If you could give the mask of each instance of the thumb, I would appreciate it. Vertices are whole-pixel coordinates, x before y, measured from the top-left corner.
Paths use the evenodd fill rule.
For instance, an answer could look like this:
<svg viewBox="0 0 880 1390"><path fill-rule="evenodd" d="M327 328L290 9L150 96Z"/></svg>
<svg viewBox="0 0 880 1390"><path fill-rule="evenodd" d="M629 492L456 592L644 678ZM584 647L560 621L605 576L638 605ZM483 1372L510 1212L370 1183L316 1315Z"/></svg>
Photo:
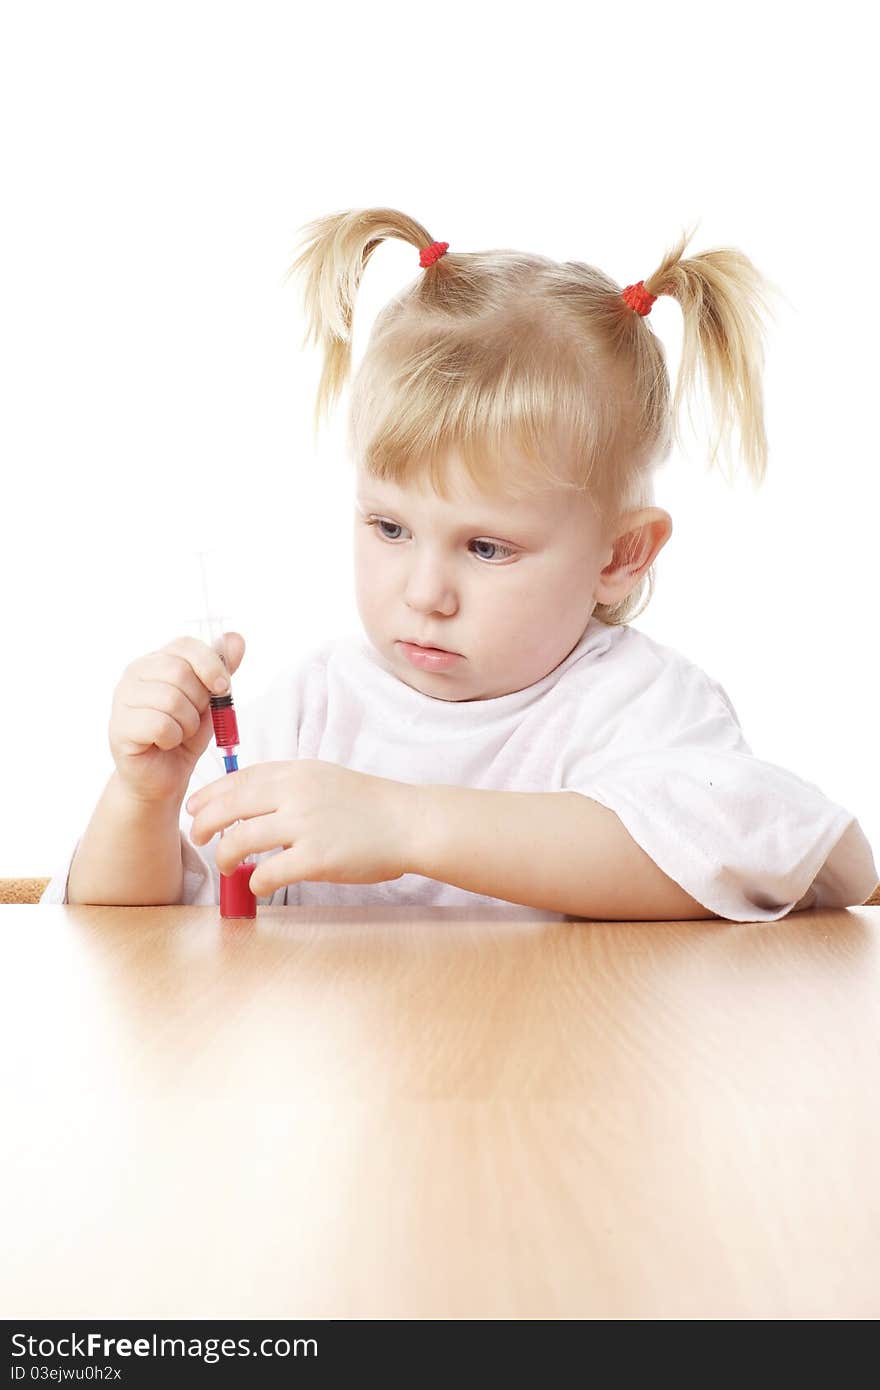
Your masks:
<svg viewBox="0 0 880 1390"><path fill-rule="evenodd" d="M224 636L225 655L227 668L230 676L234 674L240 665L245 651L246 643L242 635L236 632L226 632Z"/></svg>

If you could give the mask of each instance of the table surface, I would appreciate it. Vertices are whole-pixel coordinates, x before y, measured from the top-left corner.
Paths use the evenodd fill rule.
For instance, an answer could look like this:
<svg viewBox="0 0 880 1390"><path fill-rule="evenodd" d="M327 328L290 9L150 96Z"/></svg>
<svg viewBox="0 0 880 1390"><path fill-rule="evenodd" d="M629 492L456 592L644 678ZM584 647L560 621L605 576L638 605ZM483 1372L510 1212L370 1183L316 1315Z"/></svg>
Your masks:
<svg viewBox="0 0 880 1390"><path fill-rule="evenodd" d="M214 907L124 908L38 904L0 908L3 1088L0 1303L5 1318L876 1318L880 1313L880 908L801 912L775 923L629 923L505 918L504 910L261 908L255 922L224 922Z"/></svg>

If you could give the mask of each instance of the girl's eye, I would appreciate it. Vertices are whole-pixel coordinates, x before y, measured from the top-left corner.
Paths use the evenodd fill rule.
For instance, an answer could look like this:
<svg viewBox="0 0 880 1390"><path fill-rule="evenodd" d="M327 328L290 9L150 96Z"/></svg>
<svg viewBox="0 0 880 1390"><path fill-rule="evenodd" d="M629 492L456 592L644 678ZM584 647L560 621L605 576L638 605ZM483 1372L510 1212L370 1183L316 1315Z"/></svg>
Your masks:
<svg viewBox="0 0 880 1390"><path fill-rule="evenodd" d="M490 562L495 560L498 553L503 552L502 558L506 558L516 553L512 547L496 542L480 539L471 542L475 546L487 548L492 551L492 555L478 553L478 558ZM367 525L376 528L378 534L388 541L395 541L399 539L399 535L392 536L387 534L386 528L399 533L403 529L398 523L394 523L378 517L369 517L366 521Z"/></svg>

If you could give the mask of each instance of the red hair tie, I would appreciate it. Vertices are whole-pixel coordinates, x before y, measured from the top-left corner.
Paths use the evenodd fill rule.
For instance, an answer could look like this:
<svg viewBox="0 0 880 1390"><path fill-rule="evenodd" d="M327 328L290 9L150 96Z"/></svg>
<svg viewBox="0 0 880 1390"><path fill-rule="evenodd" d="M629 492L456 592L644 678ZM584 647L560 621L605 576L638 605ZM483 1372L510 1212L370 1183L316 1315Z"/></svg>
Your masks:
<svg viewBox="0 0 880 1390"><path fill-rule="evenodd" d="M421 267L426 268L434 264L448 249L449 243L445 242L435 241L427 248L420 250L420 263Z"/></svg>
<svg viewBox="0 0 880 1390"><path fill-rule="evenodd" d="M626 287L622 294L623 298L629 306L642 316L649 314L652 306L658 296L652 294L644 289L644 281L641 280L635 284Z"/></svg>

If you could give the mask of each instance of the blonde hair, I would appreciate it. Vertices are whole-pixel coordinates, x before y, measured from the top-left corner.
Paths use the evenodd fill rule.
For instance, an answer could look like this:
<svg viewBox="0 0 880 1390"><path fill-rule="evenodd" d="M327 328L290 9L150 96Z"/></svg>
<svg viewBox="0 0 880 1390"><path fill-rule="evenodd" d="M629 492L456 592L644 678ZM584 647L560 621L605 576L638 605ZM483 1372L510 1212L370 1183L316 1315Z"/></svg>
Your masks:
<svg viewBox="0 0 880 1390"><path fill-rule="evenodd" d="M721 444L728 453L732 424L738 424L747 473L756 487L764 480L767 453L762 398L763 328L759 312L770 284L741 252L727 247L680 259L694 230L684 233L643 285L651 295L671 295L681 306L684 327L680 370L672 407L664 350L647 321L623 300L621 287L595 266L510 250L447 252L425 269L378 314L351 390L348 444L369 475L403 485L425 479L445 498L444 458L454 449L477 487L518 496L552 484L588 493L607 535L625 512L652 504L653 471L668 455L677 439L682 399L694 386L700 365L705 372L717 429L708 466L715 464ZM305 245L284 279L302 272L308 328L302 346L314 339L324 352L314 418L316 435L350 375L353 307L362 273L372 253L389 236L426 250L434 241L422 225L394 208L334 212L302 227ZM623 624L641 613L655 589L652 565L625 598L613 605L597 604L594 614L606 623ZM512 470L504 456L513 442L525 461Z"/></svg>

